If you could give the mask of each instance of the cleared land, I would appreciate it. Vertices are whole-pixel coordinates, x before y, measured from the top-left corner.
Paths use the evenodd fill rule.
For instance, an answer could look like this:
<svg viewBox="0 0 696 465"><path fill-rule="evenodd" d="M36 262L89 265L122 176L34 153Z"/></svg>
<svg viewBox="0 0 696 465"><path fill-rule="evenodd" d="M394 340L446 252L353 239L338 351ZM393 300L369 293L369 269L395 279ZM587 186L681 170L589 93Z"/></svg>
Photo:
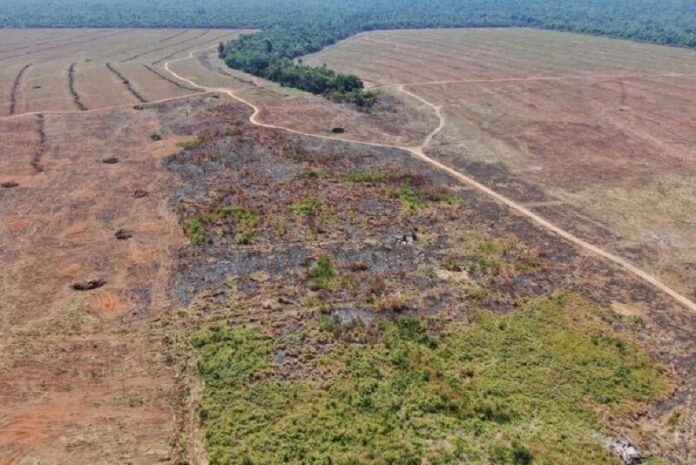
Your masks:
<svg viewBox="0 0 696 465"><path fill-rule="evenodd" d="M696 55L694 51L568 34L528 30L481 30L384 31L360 35L305 60L313 64L325 63L332 68L361 75L374 86L391 89L404 83L406 89L441 107L446 123L428 151L519 202L526 202L549 219L642 265L692 297L696 296L696 229L692 226L696 220L692 189L695 177L696 117L691 109L696 101Z"/></svg>
<svg viewBox="0 0 696 465"><path fill-rule="evenodd" d="M437 122L436 116L429 112L427 106L416 100L395 94L384 96L372 112L361 112L349 105L337 105L321 97L282 87L274 83L230 69L217 57L216 52L193 53L190 58L175 59L166 64L172 71L205 87L233 90L236 94L260 109L259 121L265 124L275 125L310 134L330 136L334 128L342 128L341 137L358 140L381 142L394 145L415 146L420 144Z"/></svg>
<svg viewBox="0 0 696 465"><path fill-rule="evenodd" d="M689 465L694 452L694 331L696 315L643 281L565 241L480 191L412 156L421 149L441 157L450 121L430 145L428 135L439 122L430 106L392 87L370 115L227 70L210 52L192 53L225 31L144 31L139 45L120 31L44 31L13 36L2 49L21 54L63 41L53 72L64 77L61 99L30 103L42 113L0 117L0 230L0 354L0 464L187 463L271 463L361 459L366 463L484 463L526 460L617 464L619 459L602 443L625 437L651 456L648 463ZM499 163L479 171L509 197L531 199L541 208L557 208L559 200ZM248 120L252 110L230 96L238 96L259 107L257 121L279 128L259 127ZM86 40L102 54L91 63L80 58ZM334 127L344 127L343 138L371 141L371 145L330 139ZM14 79L27 61L0 71ZM442 90L428 86L428 99L440 98ZM165 102L141 103L133 91L147 100L175 97ZM115 39L124 41L114 53L109 47ZM69 104L67 112L46 111Z"/></svg>
<svg viewBox="0 0 696 465"><path fill-rule="evenodd" d="M220 29L213 30L135 29L88 29L80 30L63 29L59 30L0 30L0 95L3 99L4 115L52 111L69 111L90 110L145 101L154 101L190 94L190 90L167 80L162 76L161 63L165 60L184 55L193 50L216 46L218 42L234 39L241 31ZM107 64L117 71L121 77L108 69Z"/></svg>

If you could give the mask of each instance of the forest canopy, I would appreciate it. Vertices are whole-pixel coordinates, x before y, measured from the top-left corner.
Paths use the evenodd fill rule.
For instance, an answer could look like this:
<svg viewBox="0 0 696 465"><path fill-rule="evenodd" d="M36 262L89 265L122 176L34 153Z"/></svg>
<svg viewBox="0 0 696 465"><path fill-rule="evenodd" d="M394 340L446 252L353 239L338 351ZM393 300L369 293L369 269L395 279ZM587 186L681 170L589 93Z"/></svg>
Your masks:
<svg viewBox="0 0 696 465"><path fill-rule="evenodd" d="M270 27L309 24L320 26L337 37L343 37L352 31L392 28L461 27L499 27L522 26L597 34L677 46L696 47L696 2L689 0L23 0L22 0L1 0L0 5L0 27L249 27L266 29Z"/></svg>

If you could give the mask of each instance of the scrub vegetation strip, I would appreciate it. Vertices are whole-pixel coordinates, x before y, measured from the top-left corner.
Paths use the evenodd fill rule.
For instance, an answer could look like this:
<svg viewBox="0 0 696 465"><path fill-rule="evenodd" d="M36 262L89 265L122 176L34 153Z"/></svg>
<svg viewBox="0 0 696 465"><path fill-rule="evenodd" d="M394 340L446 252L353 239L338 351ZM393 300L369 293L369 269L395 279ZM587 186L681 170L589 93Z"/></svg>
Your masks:
<svg viewBox="0 0 696 465"><path fill-rule="evenodd" d="M47 136L45 130L45 116L42 114L38 114L36 120L36 130L39 136L39 141L35 148L32 156L31 165L36 172L43 172L44 168L42 164L42 159L46 150L47 142Z"/></svg>
<svg viewBox="0 0 696 465"><path fill-rule="evenodd" d="M106 67L121 80L124 85L127 89L136 99L142 103L147 103L147 100L140 94L136 91L129 80L124 77L124 75L114 68L110 63L106 63Z"/></svg>
<svg viewBox="0 0 696 465"><path fill-rule="evenodd" d="M191 45L173 52L166 56L158 59L150 64L156 65L163 62L169 59L182 52L188 51L192 49L206 44L218 42L227 38L231 35L229 33L225 33L225 34L209 40Z"/></svg>
<svg viewBox="0 0 696 465"><path fill-rule="evenodd" d="M23 66L16 76L12 86L10 98L10 105L9 114L14 115L16 111L17 98L17 94L21 79L24 74L32 65L31 63Z"/></svg>
<svg viewBox="0 0 696 465"><path fill-rule="evenodd" d="M68 70L68 77L69 91L75 104L80 111L86 111L87 107L81 102L79 95L76 90L75 85L75 71L76 63L72 63Z"/></svg>
<svg viewBox="0 0 696 465"><path fill-rule="evenodd" d="M186 29L181 31L180 31L172 35L167 37L160 40L160 43L162 43L180 36L188 32L190 30Z"/></svg>

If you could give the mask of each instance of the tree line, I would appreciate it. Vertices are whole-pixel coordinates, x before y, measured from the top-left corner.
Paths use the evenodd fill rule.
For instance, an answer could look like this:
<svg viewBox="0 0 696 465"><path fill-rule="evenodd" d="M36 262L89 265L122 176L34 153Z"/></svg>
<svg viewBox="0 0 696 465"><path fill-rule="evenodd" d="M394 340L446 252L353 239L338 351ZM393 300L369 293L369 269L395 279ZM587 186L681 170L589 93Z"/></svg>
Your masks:
<svg viewBox="0 0 696 465"><path fill-rule="evenodd" d="M236 40L219 46L218 53L228 66L291 87L326 96L336 101L352 103L362 108L370 108L375 102L375 94L364 90L364 84L357 76L350 74L340 74L324 66L318 67L306 65L298 57L315 52L335 42L335 37L325 29L315 25L306 26L274 27L257 33L242 35Z"/></svg>

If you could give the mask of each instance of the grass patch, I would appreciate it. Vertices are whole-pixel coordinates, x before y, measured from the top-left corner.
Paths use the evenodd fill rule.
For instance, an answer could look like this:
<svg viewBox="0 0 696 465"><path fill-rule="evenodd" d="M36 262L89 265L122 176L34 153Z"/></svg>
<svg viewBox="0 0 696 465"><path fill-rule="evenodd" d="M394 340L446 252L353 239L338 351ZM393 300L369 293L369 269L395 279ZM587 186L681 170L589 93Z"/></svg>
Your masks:
<svg viewBox="0 0 696 465"><path fill-rule="evenodd" d="M324 179L330 177L329 173L325 171L317 170L310 170L302 173L300 176L301 179Z"/></svg>
<svg viewBox="0 0 696 465"><path fill-rule="evenodd" d="M214 326L197 331L190 338L199 355L198 370L204 383L200 420L211 464L345 464L391 465L498 464L617 464L616 459L604 450L595 432L601 429L599 417L605 412L621 416L665 389L660 373L637 346L616 336L592 311L575 302L560 298L533 302L518 312L504 316L482 312L471 326L451 325L437 335L430 334L418 317L403 317L370 330L339 327L327 317L319 318L298 336L294 333L275 341L257 329ZM305 372L290 382L282 367L274 364L274 355L280 347L289 353L315 352L314 359L302 364ZM316 268L316 279L331 279L329 261ZM351 331L351 340L342 337L342 331ZM366 334L356 340L356 330Z"/></svg>
<svg viewBox="0 0 696 465"><path fill-rule="evenodd" d="M86 321L85 315L82 309L81 301L77 299L72 299L68 304L66 314L67 316L68 328L71 334L78 334L81 332L82 328Z"/></svg>
<svg viewBox="0 0 696 465"><path fill-rule="evenodd" d="M204 237L203 226L199 218L190 218L185 221L184 225L184 229L186 234L189 238L192 245L197 246L201 245L204 241Z"/></svg>
<svg viewBox="0 0 696 465"><path fill-rule="evenodd" d="M311 282L313 288L323 288L330 285L336 277L336 273L333 267L333 265L329 257L324 255L318 258L314 265L309 269L309 275Z"/></svg>
<svg viewBox="0 0 696 465"><path fill-rule="evenodd" d="M405 185L400 185L396 186L388 186L386 190L387 195L392 198L399 199L402 203L404 209L409 212L416 212L422 205L422 200L411 186Z"/></svg>
<svg viewBox="0 0 696 465"><path fill-rule="evenodd" d="M441 203L449 205L459 205L460 199L446 189L437 189L426 186L415 186L405 183L391 186L387 186L385 192L389 197L401 200L404 209L412 213L418 211L426 202L437 203Z"/></svg>
<svg viewBox="0 0 696 465"><path fill-rule="evenodd" d="M504 262L505 262L504 257L506 250L505 246L503 244L496 241L483 241L477 246L477 250L480 256L480 257L475 266L474 269L481 272L486 272L492 270L494 271L500 269Z"/></svg>
<svg viewBox="0 0 696 465"><path fill-rule="evenodd" d="M305 199L305 200L295 203L291 206L291 210L298 215L309 215L315 212L318 206L317 202L312 199Z"/></svg>
<svg viewBox="0 0 696 465"><path fill-rule="evenodd" d="M242 134L242 130L240 128L236 127L226 127L223 131L223 136L227 137L231 137L240 135Z"/></svg>
<svg viewBox="0 0 696 465"><path fill-rule="evenodd" d="M255 212L240 206L224 206L217 209L208 215L209 222L217 223L233 215L241 227L237 235L236 240L239 245L249 245L253 243L253 237L260 220L259 215Z"/></svg>
<svg viewBox="0 0 696 465"><path fill-rule="evenodd" d="M176 145L181 148L185 150L193 150L197 148L201 145L201 141L197 138L192 139L179 142Z"/></svg>
<svg viewBox="0 0 696 465"><path fill-rule="evenodd" d="M343 182L352 183L358 183L369 182L374 183L387 181L392 180L395 176L391 173L379 171L369 172L357 171L353 171L342 176L341 179Z"/></svg>

